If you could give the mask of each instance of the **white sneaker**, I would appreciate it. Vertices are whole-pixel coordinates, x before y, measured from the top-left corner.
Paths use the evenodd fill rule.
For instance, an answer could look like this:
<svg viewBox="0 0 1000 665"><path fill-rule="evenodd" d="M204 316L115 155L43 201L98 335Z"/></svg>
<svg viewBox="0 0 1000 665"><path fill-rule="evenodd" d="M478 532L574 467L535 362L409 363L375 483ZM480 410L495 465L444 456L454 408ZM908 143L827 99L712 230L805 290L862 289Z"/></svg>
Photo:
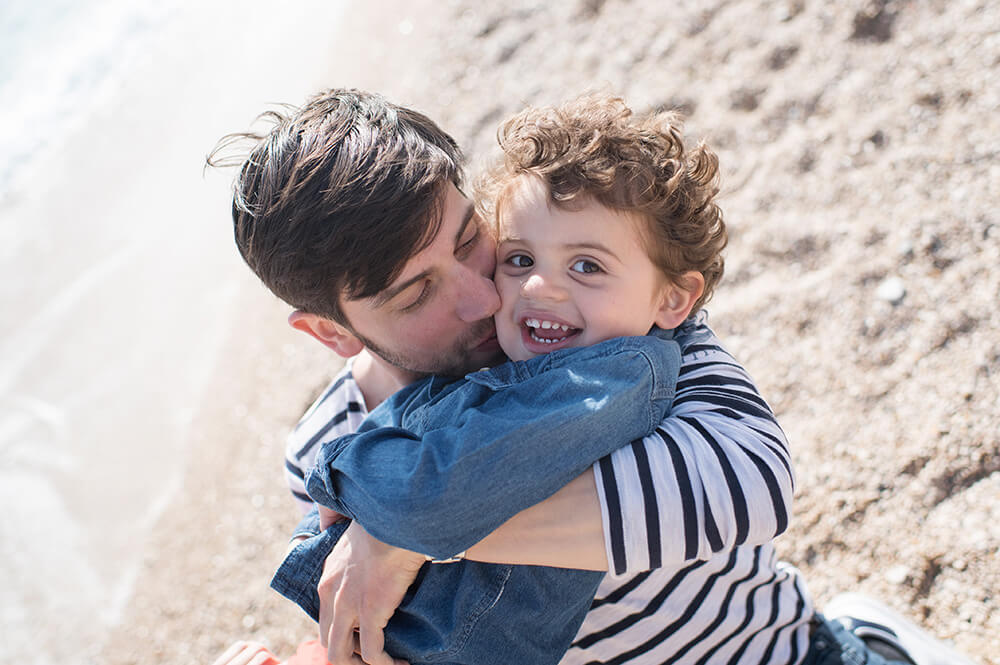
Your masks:
<svg viewBox="0 0 1000 665"><path fill-rule="evenodd" d="M936 639L912 622L879 601L857 593L845 593L837 596L823 608L823 613L829 620L838 622L860 639L872 650L889 660L899 660L917 665L977 665L976 663L944 642Z"/></svg>

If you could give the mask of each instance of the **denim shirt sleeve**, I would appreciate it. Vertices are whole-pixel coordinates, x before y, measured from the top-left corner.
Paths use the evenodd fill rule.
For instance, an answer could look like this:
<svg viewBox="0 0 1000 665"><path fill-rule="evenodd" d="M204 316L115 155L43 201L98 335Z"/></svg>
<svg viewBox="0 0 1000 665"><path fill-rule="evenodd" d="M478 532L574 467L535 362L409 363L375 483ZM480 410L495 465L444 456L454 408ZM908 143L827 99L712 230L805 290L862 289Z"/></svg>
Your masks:
<svg viewBox="0 0 1000 665"><path fill-rule="evenodd" d="M348 526L349 521L340 521L324 531L315 533L300 543L288 553L271 580L270 586L276 591L297 604L314 620L319 621L319 599L317 589L327 557Z"/></svg>
<svg viewBox="0 0 1000 665"><path fill-rule="evenodd" d="M406 427L366 428L324 447L306 481L310 494L318 502L360 521L367 531L384 542L438 557L448 557L473 545L518 512L546 498L610 452L652 432L671 406L680 364L679 346L660 330L658 336L620 338L589 347L563 351L473 374L435 394L430 385L409 395L401 417L388 420Z"/></svg>
<svg viewBox="0 0 1000 665"><path fill-rule="evenodd" d="M318 511L314 505L310 511L304 515L295 528L291 536L291 539L302 537L310 537L320 533L320 521Z"/></svg>

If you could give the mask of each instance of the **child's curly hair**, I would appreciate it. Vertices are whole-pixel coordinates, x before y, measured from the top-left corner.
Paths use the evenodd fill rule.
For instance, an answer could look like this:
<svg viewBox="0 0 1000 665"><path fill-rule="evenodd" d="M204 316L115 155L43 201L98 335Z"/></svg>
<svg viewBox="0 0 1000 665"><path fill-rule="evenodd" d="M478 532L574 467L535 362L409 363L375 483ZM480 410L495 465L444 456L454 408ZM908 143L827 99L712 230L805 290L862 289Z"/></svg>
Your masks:
<svg viewBox="0 0 1000 665"><path fill-rule="evenodd" d="M691 310L696 312L709 300L725 269L722 253L728 238L721 211L713 200L718 192L718 157L702 142L692 151L686 152L681 138L679 115L663 112L635 116L622 99L588 95L556 107L527 109L506 120L497 133L504 157L479 179L476 186L479 211L483 218L495 223L513 182L521 175L529 174L541 178L549 190L552 202L559 207L573 209L573 202L588 196L610 209L637 214L646 221L647 254L669 280L683 287L681 277L686 271L699 271L705 279L704 291Z"/></svg>

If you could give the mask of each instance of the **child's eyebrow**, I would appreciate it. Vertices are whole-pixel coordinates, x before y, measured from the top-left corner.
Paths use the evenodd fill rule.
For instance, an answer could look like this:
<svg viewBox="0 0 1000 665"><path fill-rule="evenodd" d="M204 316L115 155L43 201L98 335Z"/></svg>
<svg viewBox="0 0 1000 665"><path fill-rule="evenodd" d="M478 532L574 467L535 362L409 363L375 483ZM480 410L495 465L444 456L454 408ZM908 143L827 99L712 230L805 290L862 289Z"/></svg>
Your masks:
<svg viewBox="0 0 1000 665"><path fill-rule="evenodd" d="M585 242L583 243L567 243L563 246L568 249L575 250L595 250L612 256L616 256L612 250L600 243L594 242Z"/></svg>

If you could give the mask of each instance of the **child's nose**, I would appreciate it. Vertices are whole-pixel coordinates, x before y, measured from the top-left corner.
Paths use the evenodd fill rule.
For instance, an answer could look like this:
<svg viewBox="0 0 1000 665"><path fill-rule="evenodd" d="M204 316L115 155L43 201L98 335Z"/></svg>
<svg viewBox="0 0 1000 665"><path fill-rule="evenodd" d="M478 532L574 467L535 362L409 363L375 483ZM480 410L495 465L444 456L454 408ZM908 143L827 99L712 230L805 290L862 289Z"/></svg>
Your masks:
<svg viewBox="0 0 1000 665"><path fill-rule="evenodd" d="M522 284L521 290L523 295L536 299L544 299L555 300L565 298L565 291L551 278L536 272L529 276Z"/></svg>

